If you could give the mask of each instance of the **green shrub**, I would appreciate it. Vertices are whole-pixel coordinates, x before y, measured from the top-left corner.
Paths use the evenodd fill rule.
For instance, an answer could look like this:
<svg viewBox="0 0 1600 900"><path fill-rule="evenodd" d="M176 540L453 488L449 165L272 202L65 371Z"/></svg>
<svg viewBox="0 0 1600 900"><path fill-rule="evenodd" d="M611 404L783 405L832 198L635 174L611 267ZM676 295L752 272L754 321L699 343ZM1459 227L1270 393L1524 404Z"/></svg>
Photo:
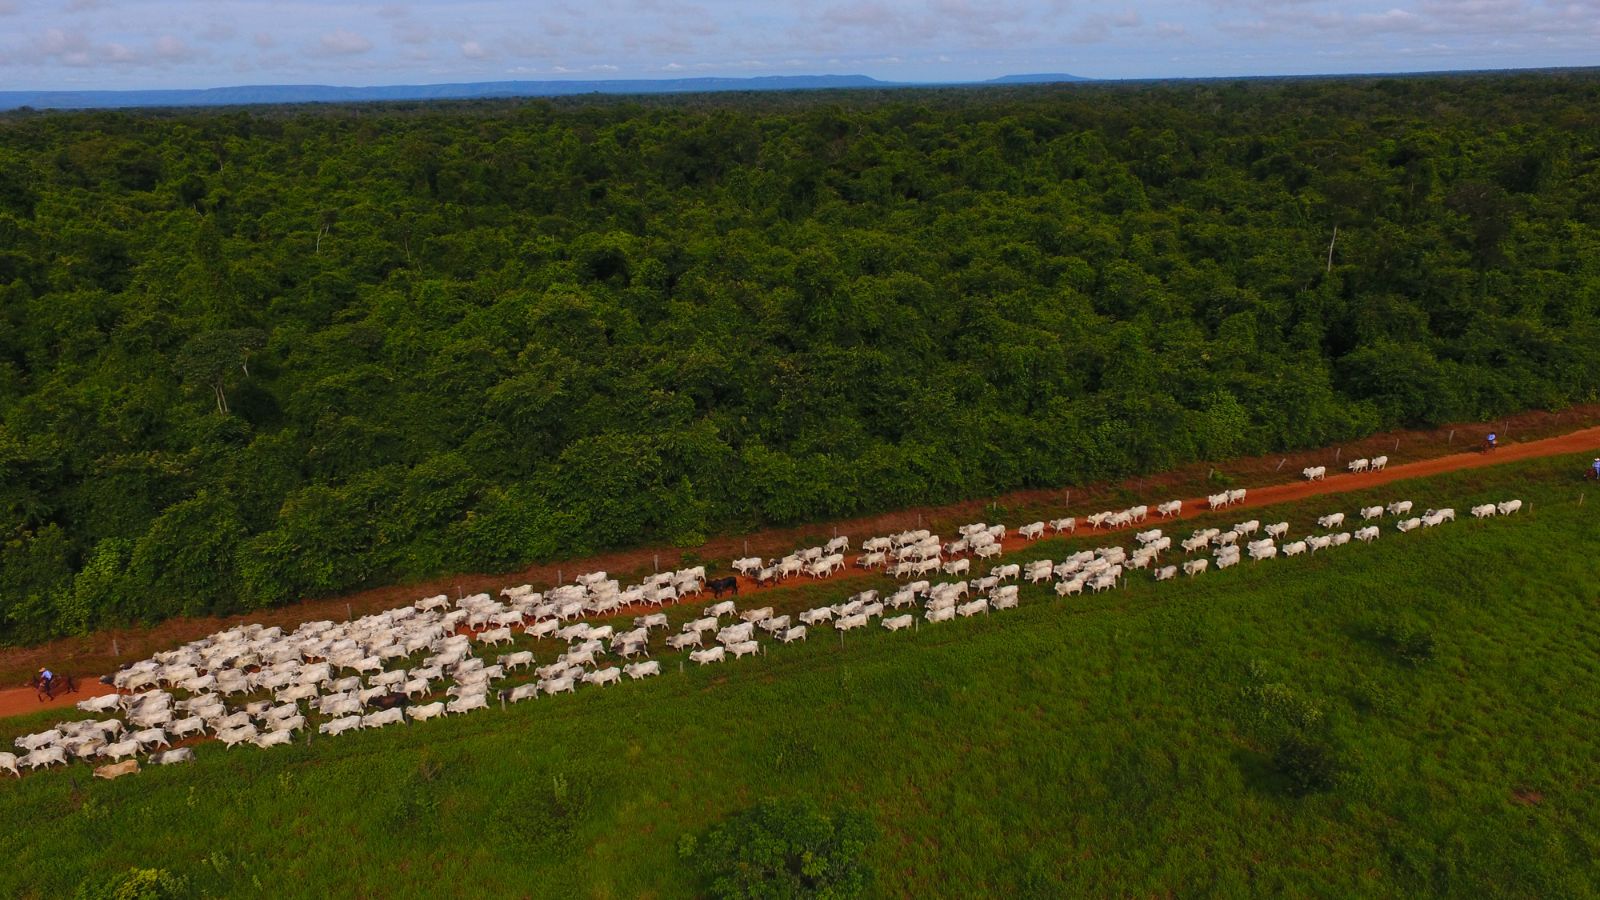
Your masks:
<svg viewBox="0 0 1600 900"><path fill-rule="evenodd" d="M1418 666L1433 659L1436 651L1435 639L1430 631L1418 624L1396 618L1379 622L1373 629L1374 638L1400 661L1412 666Z"/></svg>
<svg viewBox="0 0 1600 900"><path fill-rule="evenodd" d="M876 830L865 814L845 809L826 816L809 801L768 799L711 828L700 841L679 841L679 852L692 860L704 876L709 894L722 898L847 898L862 895L871 882L872 870L861 860L866 849L876 838Z"/></svg>
<svg viewBox="0 0 1600 900"><path fill-rule="evenodd" d="M90 879L80 884L75 894L76 900L173 900L190 896L187 880L164 869L134 867L124 873Z"/></svg>
<svg viewBox="0 0 1600 900"><path fill-rule="evenodd" d="M1303 796L1328 790L1335 785L1338 772L1338 764L1333 750L1327 744L1299 735L1290 735L1280 742L1273 756L1273 768L1287 780L1290 793L1296 796Z"/></svg>

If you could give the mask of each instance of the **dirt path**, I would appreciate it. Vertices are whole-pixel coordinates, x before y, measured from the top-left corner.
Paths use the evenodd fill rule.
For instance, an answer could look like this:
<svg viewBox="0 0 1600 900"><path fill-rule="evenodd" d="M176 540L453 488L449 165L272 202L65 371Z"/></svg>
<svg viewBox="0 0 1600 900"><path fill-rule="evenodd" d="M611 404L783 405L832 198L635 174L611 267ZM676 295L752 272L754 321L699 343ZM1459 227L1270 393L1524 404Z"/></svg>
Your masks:
<svg viewBox="0 0 1600 900"><path fill-rule="evenodd" d="M77 692L58 695L50 700L41 702L33 689L29 687L0 689L0 717L23 715L43 710L72 707L80 701L110 693L112 688L93 679L77 681Z"/></svg>
<svg viewBox="0 0 1600 900"><path fill-rule="evenodd" d="M1016 492L997 499L918 508L842 521L716 538L688 553L673 547L640 548L498 574L467 574L415 584L379 587L343 597L309 601L250 614L247 620L291 629L302 622L320 619L338 620L408 604L419 597L440 593L456 596L523 583L549 586L581 572L604 570L628 582L654 570L704 562L716 573L737 557L756 555L771 557L825 541L831 534L847 534L856 540L923 526L948 535L960 524L975 521L1003 521L1011 526L1070 513L1081 520L1088 512L1215 492L1218 475L1232 486L1250 489L1244 509L1365 488L1394 481L1533 458L1600 449L1600 405L1552 413L1528 413L1500 421L1376 435L1350 444L1299 453L1242 459L1215 465L1202 463L1118 484ZM73 672L84 691L102 672L245 621L245 616L173 619L154 626L107 630L38 646L0 650L0 683L21 683L42 664ZM1357 456L1389 455L1391 462L1383 472L1345 475L1342 463ZM1492 455L1465 450L1477 436L1492 428L1521 442L1506 442ZM1285 481L1306 465L1328 465L1329 477L1323 482ZM1205 512L1203 499L1185 499L1183 519ZM740 592L755 589L754 583L741 577Z"/></svg>

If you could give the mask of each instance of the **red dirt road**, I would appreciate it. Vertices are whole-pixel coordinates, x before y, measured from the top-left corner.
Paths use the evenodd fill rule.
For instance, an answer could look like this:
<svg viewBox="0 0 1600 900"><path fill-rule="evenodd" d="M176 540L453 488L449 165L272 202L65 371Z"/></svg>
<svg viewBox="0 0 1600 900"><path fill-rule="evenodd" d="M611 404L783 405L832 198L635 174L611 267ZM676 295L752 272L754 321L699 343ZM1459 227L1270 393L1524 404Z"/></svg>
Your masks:
<svg viewBox="0 0 1600 900"><path fill-rule="evenodd" d="M73 707L77 702L112 692L112 688L99 682L96 678L77 681L78 691L59 695L50 700L41 702L32 688L26 687L0 690L0 717L23 715L44 710Z"/></svg>
<svg viewBox="0 0 1600 900"><path fill-rule="evenodd" d="M1450 472L1480 468L1522 460L1600 450L1600 427L1593 427L1561 436L1501 447L1491 453L1471 452L1388 466L1383 471L1358 473L1336 473L1330 465L1328 479L1314 482L1301 481L1251 488L1240 508L1267 506L1316 496L1354 491L1401 480L1426 477ZM1204 498L1184 501L1183 518L1206 512Z"/></svg>
<svg viewBox="0 0 1600 900"><path fill-rule="evenodd" d="M1496 424L1500 433L1528 436L1570 428L1574 420L1590 427L1504 445L1492 454L1458 451L1472 435L1488 429L1481 425L1378 435L1341 447L1264 458L1242 459L1215 467L1249 490L1243 509L1362 489L1395 481L1542 457L1600 450L1600 407L1586 407L1559 414L1530 413ZM1154 503L1205 488L1210 466L1200 464L1118 485L1014 493L991 502L977 501L858 518L833 525L818 524L717 538L694 550L697 559L722 566L743 555L774 556L826 539L829 532L860 538L920 527L946 532L962 522L1005 520L1014 527L1026 521L1124 507L1136 502ZM313 600L250 614L248 621L291 628L304 621L360 615L406 604L421 596L489 591L517 583L554 584L564 575L602 569L624 578L650 572L656 555L664 568L679 566L680 548L622 550L589 559L533 566L516 573L460 575L419 584L386 586L339 598ZM60 699L61 706L106 691L95 678L121 664L246 621L236 616L168 620L155 626L114 629L37 646L0 650L0 682L20 683L42 664L74 673L81 692ZM0 690L0 717L43 709L30 689ZM1395 460L1383 471L1347 475L1339 462L1358 456L1383 455ZM1327 464L1329 478L1323 482L1283 481L1303 466ZM1202 499L1185 499L1183 519L1206 512ZM751 580L740 578L741 593L756 588ZM1011 537L1012 550L1021 546Z"/></svg>

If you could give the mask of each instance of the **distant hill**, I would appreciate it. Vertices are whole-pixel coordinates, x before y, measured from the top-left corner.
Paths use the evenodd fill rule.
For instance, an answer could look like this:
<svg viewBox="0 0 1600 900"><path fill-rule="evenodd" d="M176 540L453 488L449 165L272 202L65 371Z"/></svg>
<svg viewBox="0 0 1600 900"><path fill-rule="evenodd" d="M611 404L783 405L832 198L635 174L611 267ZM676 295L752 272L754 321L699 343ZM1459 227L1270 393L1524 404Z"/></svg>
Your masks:
<svg viewBox="0 0 1600 900"><path fill-rule="evenodd" d="M1094 79L1063 73L1038 73L1034 74L1017 74L998 77L983 83L990 84L1027 84L1077 82L1090 81Z"/></svg>
<svg viewBox="0 0 1600 900"><path fill-rule="evenodd" d="M260 85L178 90L0 91L0 110L23 107L65 109L315 103L562 96L586 94L637 94L910 87L908 83L882 81L865 75L800 75L735 78L629 79L569 81L508 81L420 85L367 86L363 87L320 85ZM1015 84L1089 80L1070 75L1042 74L1007 76L978 84Z"/></svg>

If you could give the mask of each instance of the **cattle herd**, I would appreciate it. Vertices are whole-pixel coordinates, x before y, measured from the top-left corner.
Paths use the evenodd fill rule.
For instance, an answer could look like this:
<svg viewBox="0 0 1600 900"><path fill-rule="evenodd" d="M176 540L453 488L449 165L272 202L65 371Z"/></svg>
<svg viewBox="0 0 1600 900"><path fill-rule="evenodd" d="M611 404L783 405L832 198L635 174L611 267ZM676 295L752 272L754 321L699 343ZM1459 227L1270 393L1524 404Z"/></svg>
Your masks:
<svg viewBox="0 0 1600 900"><path fill-rule="evenodd" d="M1243 521L1228 529L1204 528L1176 541L1157 527L1135 532L1133 547L1114 545L1082 550L1064 558L997 564L972 578L973 560L999 556L1008 530L1003 525L969 524L948 542L924 529L865 540L857 566L879 568L900 580L893 589L862 591L834 604L779 615L772 607L745 608L719 597L672 633L666 612L641 610L701 594L708 586L704 566L657 574L627 587L600 571L541 592L527 584L450 600L445 594L346 622L307 621L286 634L281 627L242 624L122 668L110 679L118 692L78 702L80 711L96 715L15 739L20 755L0 752L0 771L46 768L80 759L97 765L95 776L112 778L138 771L139 758L157 766L189 761L197 739L214 739L227 747L271 748L304 739L464 713L510 703L659 675L664 668L653 650L677 652L680 664L704 666L763 652L767 643L804 641L812 630L827 626L841 633L877 624L892 632L1014 608L1020 603L1020 581L1052 584L1057 597L1117 589L1136 570L1148 570L1157 582L1282 555L1294 556L1377 539L1386 516L1400 533L1456 520L1453 508L1430 509L1414 517L1410 500L1358 509L1359 527L1344 531L1346 515L1340 511L1317 518L1318 531L1290 541L1288 522ZM766 584L799 574L821 578L843 567L849 538L838 539L776 560L740 559L732 567ZM1150 519L1147 506L1087 515L1090 530L1136 525ZM1078 530L1072 517L1017 528L1024 540ZM1510 515L1523 507L1520 499L1471 507L1474 518ZM1219 509L1244 499L1242 489L1207 497L1208 506ZM1157 505L1160 518L1179 515L1179 500ZM710 585L737 595L738 580L724 577ZM550 662L539 665L534 647L558 651ZM627 608L642 614L617 624ZM489 648L514 645L490 659Z"/></svg>

